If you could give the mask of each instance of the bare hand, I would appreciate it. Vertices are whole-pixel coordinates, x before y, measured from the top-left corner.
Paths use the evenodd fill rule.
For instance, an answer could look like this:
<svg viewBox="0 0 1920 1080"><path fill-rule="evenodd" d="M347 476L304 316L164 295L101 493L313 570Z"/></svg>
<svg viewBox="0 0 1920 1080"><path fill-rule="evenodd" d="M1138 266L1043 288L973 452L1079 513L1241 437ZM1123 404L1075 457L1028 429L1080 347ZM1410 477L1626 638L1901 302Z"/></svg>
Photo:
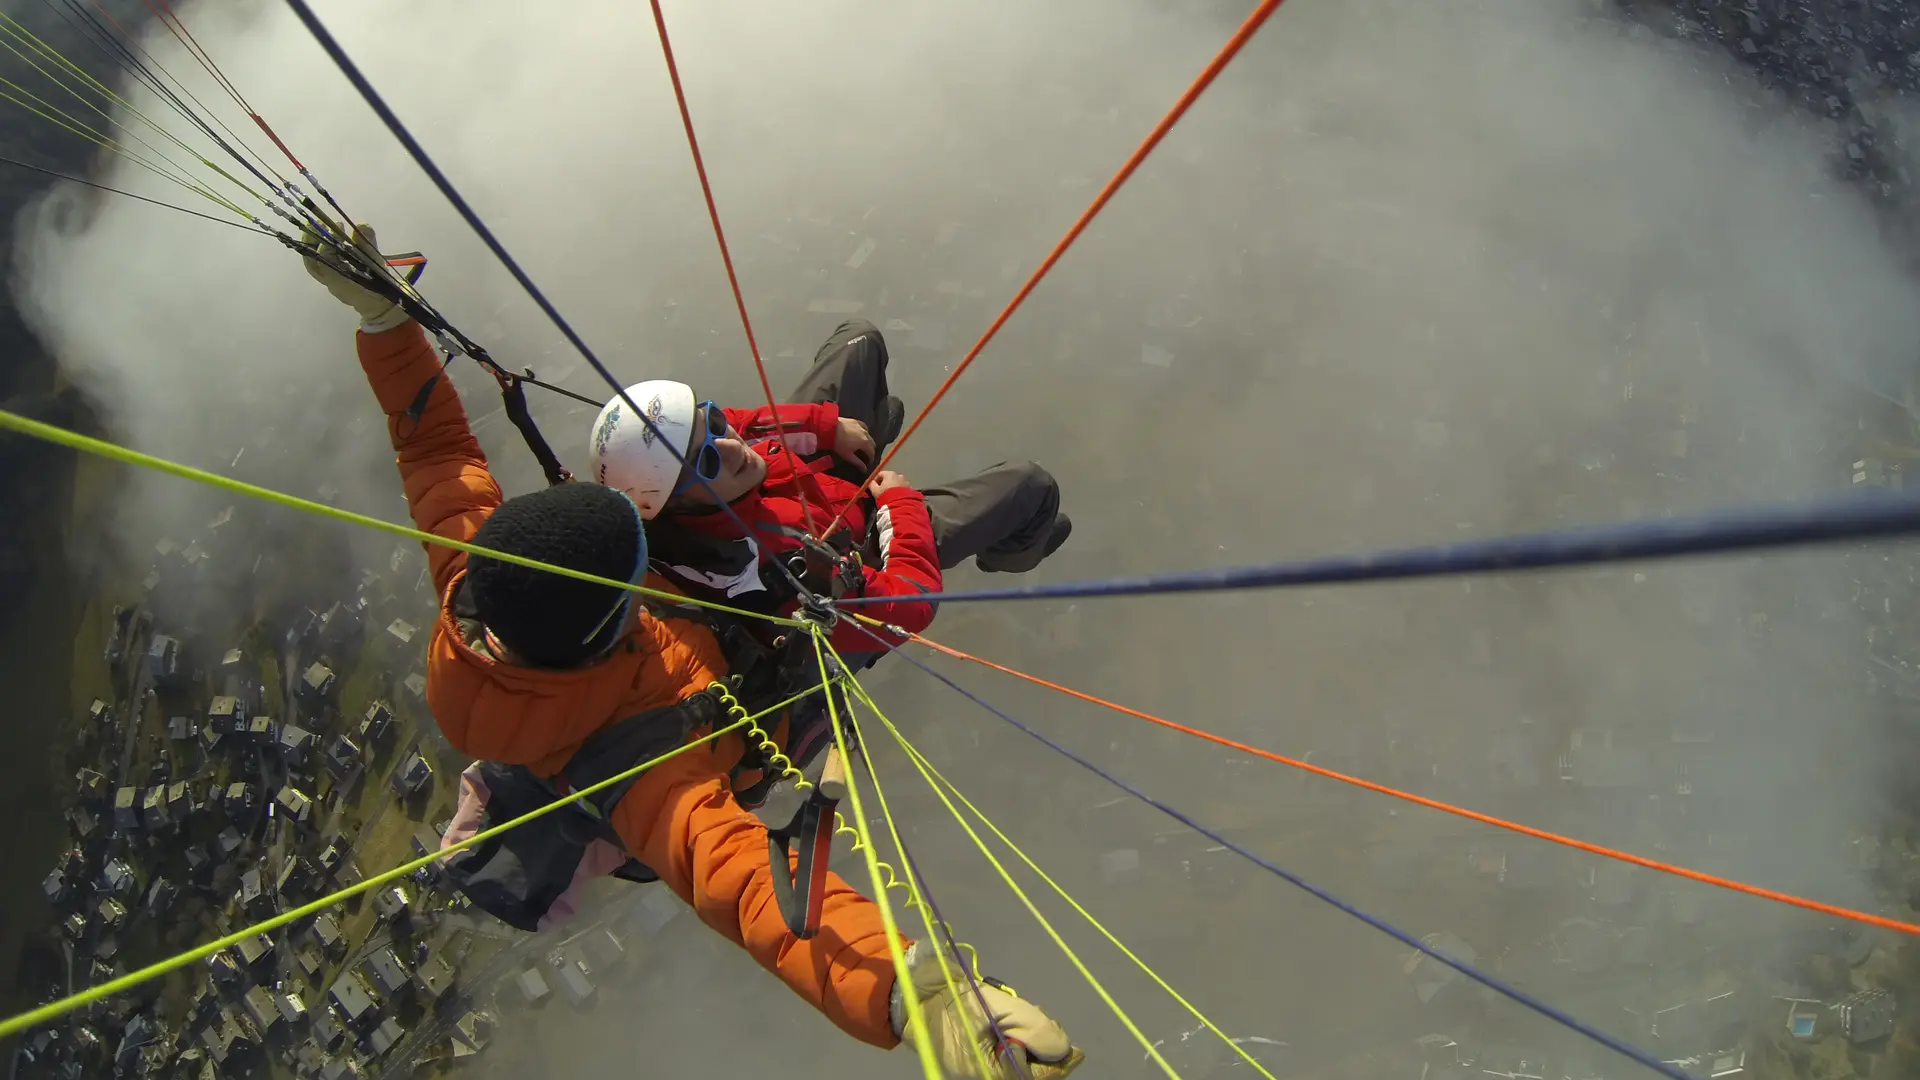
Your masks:
<svg viewBox="0 0 1920 1080"><path fill-rule="evenodd" d="M890 470L885 470L875 475L871 483L871 489L876 496L890 490L897 488L911 488L911 484L903 474Z"/></svg>
<svg viewBox="0 0 1920 1080"><path fill-rule="evenodd" d="M866 425L859 420L843 417L838 420L838 428L832 452L841 459L865 468L871 466L876 445Z"/></svg>

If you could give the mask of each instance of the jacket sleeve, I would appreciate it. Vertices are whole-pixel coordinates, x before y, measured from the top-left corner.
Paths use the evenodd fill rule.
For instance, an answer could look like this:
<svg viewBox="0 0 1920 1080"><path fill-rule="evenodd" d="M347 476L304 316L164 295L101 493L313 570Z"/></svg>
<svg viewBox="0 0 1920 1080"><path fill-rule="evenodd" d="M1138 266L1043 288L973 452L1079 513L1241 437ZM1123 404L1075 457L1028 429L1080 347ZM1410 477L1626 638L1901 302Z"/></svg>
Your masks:
<svg viewBox="0 0 1920 1080"><path fill-rule="evenodd" d="M356 333L356 345L360 362L382 410L386 413L389 431L411 516L419 530L469 543L483 522L502 502L502 493L490 472L485 455L471 431L459 396L443 371L441 359L422 328L411 319L398 327L378 334ZM444 595L451 578L465 566L466 553L435 545L425 545L437 595ZM431 382L432 388L417 422L406 414L419 394Z"/></svg>
<svg viewBox="0 0 1920 1080"><path fill-rule="evenodd" d="M789 933L773 893L767 831L760 819L737 804L707 750L696 748L647 771L614 810L612 822L627 847L690 905L704 923L737 944L837 1026L859 1040L886 1049L898 1044L888 1018L889 997L896 979L878 906L836 874L830 873L819 934L805 941Z"/></svg>
<svg viewBox="0 0 1920 1080"><path fill-rule="evenodd" d="M903 487L888 490L877 496L874 521L881 561L879 567L865 567L864 597L901 597L900 601L857 606L847 609L916 634L931 624L935 611L935 604L911 598L942 590L943 580L931 519L923 494L916 490ZM876 636L896 645L903 641L871 628L843 623L834 630L830 640L837 650L873 651Z"/></svg>
<svg viewBox="0 0 1920 1080"><path fill-rule="evenodd" d="M729 425L748 442L776 439L784 433L793 453L802 457L831 451L837 438L840 415L837 403L783 404L778 407L778 423L776 427L774 411L767 407L752 409L724 409Z"/></svg>

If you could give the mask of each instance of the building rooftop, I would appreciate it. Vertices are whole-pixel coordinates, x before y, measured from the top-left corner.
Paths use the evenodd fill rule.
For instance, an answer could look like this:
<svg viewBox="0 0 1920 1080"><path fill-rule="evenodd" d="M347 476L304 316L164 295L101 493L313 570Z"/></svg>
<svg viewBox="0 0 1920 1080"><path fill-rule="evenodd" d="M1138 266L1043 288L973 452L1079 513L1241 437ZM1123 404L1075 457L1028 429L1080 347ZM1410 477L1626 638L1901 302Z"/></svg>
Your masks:
<svg viewBox="0 0 1920 1080"><path fill-rule="evenodd" d="M234 946L234 956L241 966L257 976L270 969L274 958L274 947L272 941L264 934L257 934L242 940Z"/></svg>
<svg viewBox="0 0 1920 1080"><path fill-rule="evenodd" d="M1850 1041L1856 1045L1870 1043L1886 1038L1893 1033L1897 1012L1897 1004L1892 992L1884 989L1874 989L1855 993L1836 1005L1842 1030Z"/></svg>
<svg viewBox="0 0 1920 1080"><path fill-rule="evenodd" d="M396 886L378 891L374 898L374 904L377 914L384 919L393 918L407 911L411 903L411 898L403 886Z"/></svg>
<svg viewBox="0 0 1920 1080"><path fill-rule="evenodd" d="M116 859L107 863L103 870L103 881L109 891L117 895L130 895L133 889L137 887L137 881L131 867L122 860Z"/></svg>
<svg viewBox="0 0 1920 1080"><path fill-rule="evenodd" d="M267 898L263 876L258 866L253 866L242 873L236 899L243 909L249 909L262 904Z"/></svg>
<svg viewBox="0 0 1920 1080"><path fill-rule="evenodd" d="M359 978L350 972L342 975L329 990L329 996L345 1020L350 1024L357 1025L371 1018L375 1013L376 1008L371 994Z"/></svg>
<svg viewBox="0 0 1920 1080"><path fill-rule="evenodd" d="M290 784L281 788L275 799L276 804L283 813L296 822L305 822L312 808L312 799L307 795Z"/></svg>
<svg viewBox="0 0 1920 1080"><path fill-rule="evenodd" d="M483 1014L475 1012L467 1012L456 1024L451 1037L456 1046L463 1045L476 1052L483 1049L487 1045L494 1025L491 1018Z"/></svg>
<svg viewBox="0 0 1920 1080"><path fill-rule="evenodd" d="M550 990L544 977L538 969L530 967L516 977L515 985L524 1001L529 1004L537 1003L549 995Z"/></svg>
<svg viewBox="0 0 1920 1080"><path fill-rule="evenodd" d="M315 940L323 949L331 947L343 941L342 931L333 914L322 914L316 918L310 930Z"/></svg>
<svg viewBox="0 0 1920 1080"><path fill-rule="evenodd" d="M411 837L413 854L417 857L423 857L441 849L441 836L431 828L423 825L415 829Z"/></svg>
<svg viewBox="0 0 1920 1080"><path fill-rule="evenodd" d="M325 1050L331 1051L337 1049L344 1040L346 1033L343 1027L330 1010L324 1008L315 1013L311 1033L314 1042Z"/></svg>
<svg viewBox="0 0 1920 1080"><path fill-rule="evenodd" d="M375 701L368 706L358 730L363 742L369 744L380 741L389 733L393 720L393 714L389 705L381 701Z"/></svg>
<svg viewBox="0 0 1920 1080"><path fill-rule="evenodd" d="M326 752L326 763L328 770L338 778L344 778L360 766L363 759L362 748L345 734L341 734L330 743Z"/></svg>
<svg viewBox="0 0 1920 1080"><path fill-rule="evenodd" d="M390 996L403 992L410 982L410 976L393 949L389 947L376 951L365 963L364 970L371 984L383 994Z"/></svg>
<svg viewBox="0 0 1920 1080"><path fill-rule="evenodd" d="M392 787L401 795L410 795L419 792L432 779L433 771L431 763L417 750L410 753L394 771L391 778Z"/></svg>
<svg viewBox="0 0 1920 1080"><path fill-rule="evenodd" d="M125 830L137 829L140 825L138 808L139 800L139 789L129 786L125 786L116 790L113 802L114 823L116 827Z"/></svg>
<svg viewBox="0 0 1920 1080"><path fill-rule="evenodd" d="M587 1001L594 993L594 986L578 963L571 960L558 966L555 972L556 980L562 995L567 998L570 1004L579 1005Z"/></svg>
<svg viewBox="0 0 1920 1080"><path fill-rule="evenodd" d="M433 956L419 966L416 972L416 978L421 989L430 997L436 999L445 994L452 986L456 977L455 971L442 957Z"/></svg>
<svg viewBox="0 0 1920 1080"><path fill-rule="evenodd" d="M332 691L336 680L334 672L324 664L316 661L303 673L301 691L311 697L323 697Z"/></svg>
<svg viewBox="0 0 1920 1080"><path fill-rule="evenodd" d="M375 1056L383 1056L404 1038L405 1032L394 1018L389 1017L380 1023L369 1037L369 1046Z"/></svg>
<svg viewBox="0 0 1920 1080"><path fill-rule="evenodd" d="M247 1014L260 1032L266 1033L283 1023L272 993L264 987L254 986L243 995L242 1003Z"/></svg>
<svg viewBox="0 0 1920 1080"><path fill-rule="evenodd" d="M283 726L279 734L278 742L281 753L286 760L297 763L304 757L318 737L311 732L295 724L290 723Z"/></svg>

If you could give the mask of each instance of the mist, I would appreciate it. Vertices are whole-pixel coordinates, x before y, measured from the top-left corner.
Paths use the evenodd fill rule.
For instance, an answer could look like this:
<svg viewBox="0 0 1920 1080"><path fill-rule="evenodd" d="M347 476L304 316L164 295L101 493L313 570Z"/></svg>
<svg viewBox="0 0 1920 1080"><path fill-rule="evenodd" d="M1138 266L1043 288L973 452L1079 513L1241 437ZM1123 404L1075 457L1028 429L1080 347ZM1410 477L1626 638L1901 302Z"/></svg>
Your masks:
<svg viewBox="0 0 1920 1080"><path fill-rule="evenodd" d="M1830 172L1838 132L1792 111L1737 70L1570 0L1291 0L1219 80L957 385L897 464L922 487L1001 459L1040 460L1062 481L1075 536L1031 581L1241 563L1813 495L1846 485L1865 429L1862 388L1904 379L1920 323L1912 282L1867 205ZM1173 720L1547 829L1846 905L1886 906L1853 840L1882 826L1895 792L1884 707L1863 676L1861 594L1906 571L1897 547L1332 590L943 608L934 638ZM916 4L668 4L679 65L771 382L791 386L848 306L888 330L895 392L916 409L1242 16L1240 5L1114 0ZM334 0L322 17L491 227L622 380L672 376L723 402L759 397L645 4L591 2L551 18L521 4ZM1632 868L1625 900L1601 898L1589 858L1227 752L952 660L935 665L1085 756L1415 934L1458 934L1491 967L1584 1018L1636 1038L1628 1000L1739 952L1795 961L1823 919ZM139 204L60 191L29 213L13 280L23 308L127 445L400 521L405 511L375 407L352 358L352 319L274 242ZM1303 1064L1405 1057L1429 1031L1559 1047L1556 1029L1502 999L1420 1009L1395 943L1188 833L894 659L866 683L911 738L1054 877L1231 1034L1283 1040ZM604 391L281 6L252 3L183 8L197 39L323 183L392 250L426 251L425 294L501 361L595 397ZM825 1076L904 1076L911 1063L851 1044L726 945L682 919L588 1015L507 1013L499 1054L534 1076L687 1065L730 1076L805 1060ZM867 736L895 815L943 910L994 973L1053 1011L1108 1076L1149 1075L1138 1046L1020 908L882 733ZM226 501L134 473L101 559L140 562L157 536L189 534ZM1034 896L1151 1038L1174 1039L1194 1023L1036 882ZM1575 918L1657 933L1665 948L1596 977L1544 945ZM248 527L334 546L343 580L394 543L268 511ZM533 410L562 459L579 468L592 409L533 391ZM514 430L494 414L478 431L509 493L541 483ZM451 371L476 419L498 412L490 380L461 361ZM102 181L180 200L140 170L108 161ZM168 38L147 44L182 79L200 74ZM1103 853L1137 850L1139 871L1102 870ZM950 590L988 581L968 566L947 575Z"/></svg>

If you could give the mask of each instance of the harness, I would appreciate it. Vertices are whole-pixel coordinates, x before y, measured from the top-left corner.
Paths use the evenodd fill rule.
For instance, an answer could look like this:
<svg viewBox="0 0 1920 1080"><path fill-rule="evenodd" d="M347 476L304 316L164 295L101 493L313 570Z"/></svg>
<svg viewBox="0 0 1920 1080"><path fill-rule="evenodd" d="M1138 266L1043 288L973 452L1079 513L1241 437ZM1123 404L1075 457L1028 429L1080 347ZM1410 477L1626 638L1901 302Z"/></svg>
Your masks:
<svg viewBox="0 0 1920 1080"><path fill-rule="evenodd" d="M642 603L654 617L686 619L705 624L717 641L730 671L728 682L749 714L801 693L819 684L818 667L808 636L785 627L769 637L764 624L714 609L646 597ZM776 755L803 770L825 747L829 714L823 695L814 694L787 709L787 753L781 754L778 747L750 739L743 757L728 777L738 802L750 809L757 809L784 774L776 769ZM756 783L743 788L739 786L745 774L758 771L764 774Z"/></svg>
<svg viewBox="0 0 1920 1080"><path fill-rule="evenodd" d="M808 636L790 631L766 642L743 618L706 608L647 599L646 605L655 616L696 619L713 631L732 673L727 680L673 704L626 716L592 734L553 778L540 777L526 767L481 761L476 768L489 791L480 828L490 828L532 812L680 746L695 728L725 726L817 685L818 671ZM589 847L596 839L625 850L609 817L637 780L636 775L451 856L442 864L449 881L481 909L522 930L534 931L558 899L570 888ZM841 786L824 775L785 826L767 830L775 898L790 931L803 940L817 934ZM830 744L830 714L824 696L817 693L788 709L788 737L785 751L758 724L748 729L743 756L727 778L737 801L750 810L759 807L780 780L805 767ZM631 856L613 875L640 884L659 880L654 870ZM455 616L468 621L473 615L470 595L464 588L455 596ZM749 787L739 788L744 774L758 770L763 775Z"/></svg>
<svg viewBox="0 0 1920 1080"><path fill-rule="evenodd" d="M531 932L571 884L591 842L600 839L622 849L624 845L609 821L613 810L638 779L636 775L449 857L443 865L448 879L477 906L516 928ZM625 717L591 735L552 779L540 777L526 767L479 762L480 773L489 790L482 828L489 828L531 812L682 745L690 731L704 725L724 725L728 712L718 693L709 689L676 703ZM659 880L651 869L631 857L615 874L636 883Z"/></svg>

